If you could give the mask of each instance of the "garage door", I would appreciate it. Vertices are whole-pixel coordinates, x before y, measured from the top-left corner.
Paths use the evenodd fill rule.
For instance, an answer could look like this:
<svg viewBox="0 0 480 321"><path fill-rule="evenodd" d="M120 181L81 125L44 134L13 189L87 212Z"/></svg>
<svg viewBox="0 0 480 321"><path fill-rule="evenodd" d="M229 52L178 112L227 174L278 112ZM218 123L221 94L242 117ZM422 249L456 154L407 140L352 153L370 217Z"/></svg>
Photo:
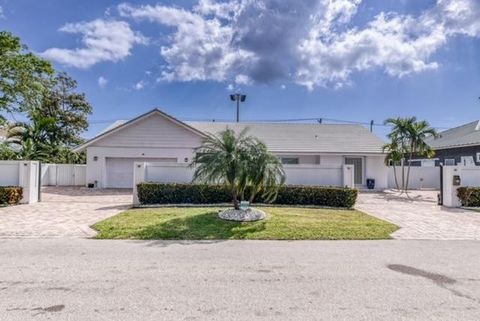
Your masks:
<svg viewBox="0 0 480 321"><path fill-rule="evenodd" d="M142 162L177 162L177 158L148 158L144 159L140 158L107 158L106 161L106 187L111 188L133 188L133 165L135 161Z"/></svg>

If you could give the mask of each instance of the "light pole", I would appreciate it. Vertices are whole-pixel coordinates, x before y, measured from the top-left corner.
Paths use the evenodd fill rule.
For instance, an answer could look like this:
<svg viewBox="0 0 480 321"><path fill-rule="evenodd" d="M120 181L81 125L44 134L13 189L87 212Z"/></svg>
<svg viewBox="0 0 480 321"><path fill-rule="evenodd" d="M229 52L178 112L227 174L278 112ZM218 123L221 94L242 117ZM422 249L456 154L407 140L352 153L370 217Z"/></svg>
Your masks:
<svg viewBox="0 0 480 321"><path fill-rule="evenodd" d="M231 94L230 97L231 101L236 101L237 104L236 105L237 108L236 113L236 122L239 122L239 112L240 102L244 102L246 99L246 95L238 93L234 94Z"/></svg>

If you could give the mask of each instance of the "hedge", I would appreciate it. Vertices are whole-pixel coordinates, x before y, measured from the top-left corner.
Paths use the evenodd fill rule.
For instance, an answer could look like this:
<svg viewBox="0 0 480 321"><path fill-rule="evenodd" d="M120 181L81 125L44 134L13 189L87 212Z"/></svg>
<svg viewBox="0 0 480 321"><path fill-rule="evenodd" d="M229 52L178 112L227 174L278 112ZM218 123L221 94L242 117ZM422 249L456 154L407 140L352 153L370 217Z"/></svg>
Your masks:
<svg viewBox="0 0 480 321"><path fill-rule="evenodd" d="M461 187L457 189L457 195L461 202L462 206L479 207L480 205L480 187Z"/></svg>
<svg viewBox="0 0 480 321"><path fill-rule="evenodd" d="M22 198L23 196L23 191L22 187L10 186L0 186L0 205L9 205L18 204Z"/></svg>
<svg viewBox="0 0 480 321"><path fill-rule="evenodd" d="M138 195L140 203L144 205L153 204L206 204L231 203L231 194L227 186L219 185L189 184L179 184L173 183L169 184L157 183L141 183L137 185ZM308 205L349 208L353 207L356 201L358 192L354 189L344 188L313 186L303 186L285 185L280 188L278 195L273 204L286 205ZM262 198L260 194L254 200L255 203L266 203ZM245 196L248 200L248 189Z"/></svg>

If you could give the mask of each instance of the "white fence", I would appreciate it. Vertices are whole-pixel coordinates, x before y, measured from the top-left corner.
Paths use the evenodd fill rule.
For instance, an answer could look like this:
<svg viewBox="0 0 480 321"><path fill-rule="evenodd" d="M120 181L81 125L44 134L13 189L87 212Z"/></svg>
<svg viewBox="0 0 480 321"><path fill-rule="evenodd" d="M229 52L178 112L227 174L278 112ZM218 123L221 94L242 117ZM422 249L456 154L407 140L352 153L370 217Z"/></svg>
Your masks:
<svg viewBox="0 0 480 321"><path fill-rule="evenodd" d="M341 167L332 167L288 165L284 167L286 175L286 184L311 185L334 186L343 186L354 187L354 169L353 165L344 165ZM145 182L174 183L187 183L191 182L195 170L187 165L174 163L169 164L165 163L156 163L134 162L133 203L138 205L138 199L136 187L138 183Z"/></svg>
<svg viewBox="0 0 480 321"><path fill-rule="evenodd" d="M36 161L0 161L0 186L20 186L23 190L23 197L20 203L34 203L38 201L39 191L39 163Z"/></svg>
<svg viewBox="0 0 480 321"><path fill-rule="evenodd" d="M457 189L462 186L469 187L480 187L480 166L444 166L443 169L443 204L448 207L460 207L461 203L457 196Z"/></svg>
<svg viewBox="0 0 480 321"><path fill-rule="evenodd" d="M86 165L68 164L42 164L41 186L86 186Z"/></svg>
<svg viewBox="0 0 480 321"><path fill-rule="evenodd" d="M408 185L409 189L431 189L440 190L440 167L415 167L411 166L410 169L409 183ZM396 188L394 171L393 167L389 167L388 180L388 188ZM401 187L402 177L402 171L399 165L396 169L396 176L398 181ZM405 167L405 179L407 174L408 169L409 168Z"/></svg>

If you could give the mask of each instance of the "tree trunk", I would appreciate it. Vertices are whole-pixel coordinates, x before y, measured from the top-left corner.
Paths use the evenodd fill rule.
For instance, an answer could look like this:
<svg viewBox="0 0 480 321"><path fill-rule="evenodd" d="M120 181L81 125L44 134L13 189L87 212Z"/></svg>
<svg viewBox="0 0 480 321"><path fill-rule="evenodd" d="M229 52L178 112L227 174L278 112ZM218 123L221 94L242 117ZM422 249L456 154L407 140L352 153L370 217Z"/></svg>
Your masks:
<svg viewBox="0 0 480 321"><path fill-rule="evenodd" d="M240 209L238 197L238 192L236 187L233 187L232 190L232 201L234 209L238 210Z"/></svg>
<svg viewBox="0 0 480 321"><path fill-rule="evenodd" d="M402 176L402 181L401 192L403 193L405 189L405 158L403 154L401 161L401 168L402 174L401 172Z"/></svg>
<svg viewBox="0 0 480 321"><path fill-rule="evenodd" d="M400 190L398 181L397 176L395 161L393 161L393 167L394 175L394 179L397 191L398 190Z"/></svg>
<svg viewBox="0 0 480 321"><path fill-rule="evenodd" d="M410 153L409 159L409 163L408 165L406 181L405 186L405 190L407 193L408 189L409 179L410 175L411 161L413 157L413 153Z"/></svg>

